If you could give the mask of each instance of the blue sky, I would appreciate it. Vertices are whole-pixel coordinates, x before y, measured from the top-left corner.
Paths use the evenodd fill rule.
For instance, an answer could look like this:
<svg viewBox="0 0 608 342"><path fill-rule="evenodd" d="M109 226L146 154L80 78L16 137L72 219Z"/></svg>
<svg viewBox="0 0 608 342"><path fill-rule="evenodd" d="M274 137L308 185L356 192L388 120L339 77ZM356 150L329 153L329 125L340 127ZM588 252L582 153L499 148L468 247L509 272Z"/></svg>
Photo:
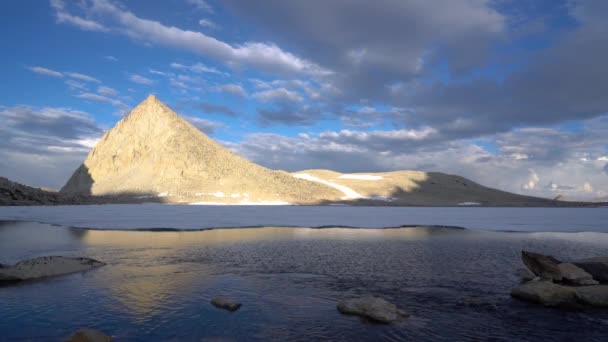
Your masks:
<svg viewBox="0 0 608 342"><path fill-rule="evenodd" d="M0 144L0 175L37 186L60 187L101 135L151 92L206 133L242 155L265 166L293 171L309 168L329 168L344 172L363 172L414 169L461 174L483 184L519 193L549 197L593 198L608 197L608 155L606 135L608 128L608 69L603 61L608 60L608 5L603 0L574 1L460 0L362 1L214 1L210 0L122 1L115 0L45 1L24 0L1 3L0 37L6 50L0 56L0 117L4 142Z"/></svg>

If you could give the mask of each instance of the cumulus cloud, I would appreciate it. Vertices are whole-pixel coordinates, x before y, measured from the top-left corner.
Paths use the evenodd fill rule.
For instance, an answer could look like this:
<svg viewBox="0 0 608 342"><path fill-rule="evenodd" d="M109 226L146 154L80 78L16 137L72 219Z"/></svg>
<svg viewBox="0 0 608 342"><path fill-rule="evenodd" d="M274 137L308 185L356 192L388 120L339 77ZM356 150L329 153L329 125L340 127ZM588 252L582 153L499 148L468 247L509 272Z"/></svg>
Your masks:
<svg viewBox="0 0 608 342"><path fill-rule="evenodd" d="M75 97L87 100L99 102L109 103L119 108L121 114L125 114L130 107L123 102L117 99L106 96L93 93L79 93L81 94L75 95Z"/></svg>
<svg viewBox="0 0 608 342"><path fill-rule="evenodd" d="M608 163L604 165L603 170L606 175L608 175Z"/></svg>
<svg viewBox="0 0 608 342"><path fill-rule="evenodd" d="M167 26L157 21L141 18L108 0L93 0L93 5L89 7L87 11L103 19L111 25L112 30L136 40L158 45L184 49L216 60L231 66L250 66L272 72L294 73L302 73L318 75L328 73L316 64L285 51L273 43L246 42L236 45L232 45L202 33L178 28L173 26Z"/></svg>
<svg viewBox="0 0 608 342"><path fill-rule="evenodd" d="M4 137L0 141L0 158L7 163L0 163L0 174L11 179L39 186L61 187L71 173L84 158L92 146L102 136L103 130L94 120L92 116L85 112L64 108L21 106L7 107L0 106L0 118L4 124L0 128L0 134Z"/></svg>
<svg viewBox="0 0 608 342"><path fill-rule="evenodd" d="M285 88L278 88L257 92L252 95L253 97L262 102L299 102L303 101L303 97L295 91L289 90Z"/></svg>
<svg viewBox="0 0 608 342"><path fill-rule="evenodd" d="M186 116L185 118L193 125L204 133L209 135L213 135L216 131L216 130L226 126L222 123L201 118L192 116Z"/></svg>
<svg viewBox="0 0 608 342"><path fill-rule="evenodd" d="M202 102L197 106L205 112L210 113L214 113L221 114L229 116L236 116L236 112L230 108L225 106L215 104L206 102Z"/></svg>
<svg viewBox="0 0 608 342"><path fill-rule="evenodd" d="M226 84L216 87L217 90L226 93L241 97L247 97L248 95L246 91L241 85L237 84Z"/></svg>

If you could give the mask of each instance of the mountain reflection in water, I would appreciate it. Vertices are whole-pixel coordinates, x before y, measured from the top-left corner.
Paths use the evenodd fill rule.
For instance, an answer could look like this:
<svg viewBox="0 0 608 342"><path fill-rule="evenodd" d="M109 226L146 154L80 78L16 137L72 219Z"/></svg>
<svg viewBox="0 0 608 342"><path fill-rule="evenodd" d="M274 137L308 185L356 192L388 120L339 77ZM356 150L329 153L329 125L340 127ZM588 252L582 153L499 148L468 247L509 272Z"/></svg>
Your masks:
<svg viewBox="0 0 608 342"><path fill-rule="evenodd" d="M313 339L352 340L415 340L419 341L454 340L539 340L550 336L555 339L604 340L608 333L608 314L600 311L577 313L546 309L512 300L507 293L518 280L512 272L520 266L519 253L522 248L535 250L568 259L605 254L608 246L608 233L501 233L442 228L358 229L336 228L319 229L270 227L187 231L105 231L68 228L28 222L0 222L0 262L7 263L43 255L87 256L107 262L107 266L92 271L0 288L0 335L7 339L60 340L79 327L88 326L107 332L120 340L199 340L203 339L304 341ZM407 310L413 317L397 324L386 326L371 324L355 317L339 315L335 307L338 300L368 294L379 295ZM224 294L242 301L243 307L234 313L217 310L208 301L217 294ZM481 305L462 304L470 297L481 297Z"/></svg>

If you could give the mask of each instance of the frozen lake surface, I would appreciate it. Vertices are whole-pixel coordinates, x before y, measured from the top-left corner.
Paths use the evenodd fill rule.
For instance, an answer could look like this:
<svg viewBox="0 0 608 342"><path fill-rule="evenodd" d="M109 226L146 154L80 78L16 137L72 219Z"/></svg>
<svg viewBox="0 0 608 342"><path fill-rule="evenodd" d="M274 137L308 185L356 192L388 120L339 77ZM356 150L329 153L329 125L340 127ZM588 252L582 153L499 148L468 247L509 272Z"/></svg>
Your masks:
<svg viewBox="0 0 608 342"><path fill-rule="evenodd" d="M479 230L545 232L608 232L608 208L500 208L458 207L361 207L339 206L207 206L144 204L126 205L58 206L24 207L0 207L0 220L34 221L75 227L99 229L140 229L155 228L188 229L269 226L293 226L304 227L343 226L373 228L424 225L455 226Z"/></svg>

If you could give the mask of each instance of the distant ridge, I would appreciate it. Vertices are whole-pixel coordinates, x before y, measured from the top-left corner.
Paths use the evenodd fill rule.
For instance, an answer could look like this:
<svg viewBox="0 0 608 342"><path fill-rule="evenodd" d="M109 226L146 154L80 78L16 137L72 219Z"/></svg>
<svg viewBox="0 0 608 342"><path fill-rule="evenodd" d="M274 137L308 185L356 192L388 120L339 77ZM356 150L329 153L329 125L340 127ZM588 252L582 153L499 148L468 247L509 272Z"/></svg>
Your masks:
<svg viewBox="0 0 608 342"><path fill-rule="evenodd" d="M61 193L77 194L106 195L138 194L138 198L153 197L165 197L172 202L263 203L315 203L339 198L340 192L324 185L295 178L286 172L270 170L238 156L204 134L152 95L151 95L108 131L102 138L62 189Z"/></svg>

